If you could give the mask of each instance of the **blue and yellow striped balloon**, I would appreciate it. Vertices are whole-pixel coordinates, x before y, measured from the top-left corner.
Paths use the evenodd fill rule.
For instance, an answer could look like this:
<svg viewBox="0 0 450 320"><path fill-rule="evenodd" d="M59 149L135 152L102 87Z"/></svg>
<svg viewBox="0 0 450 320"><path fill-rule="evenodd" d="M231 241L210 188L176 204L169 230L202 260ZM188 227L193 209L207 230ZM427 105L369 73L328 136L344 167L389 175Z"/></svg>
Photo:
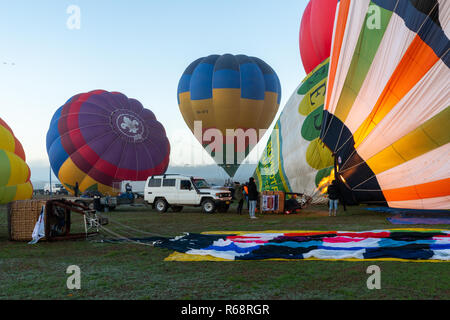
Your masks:
<svg viewBox="0 0 450 320"><path fill-rule="evenodd" d="M181 113L190 129L194 133L194 121L201 121L203 133L208 129L219 129L223 136L223 163L218 163L232 177L239 167L238 154L243 153L245 158L254 146L250 143L245 143L245 149L235 146L234 162L227 161L226 148L227 143L226 134L226 129L244 129L242 130L254 129L258 132L262 129L267 129L272 122L278 110L281 98L281 86L278 76L270 66L259 58L242 55L224 54L226 55L212 55L198 59L189 65L180 79L178 89L178 101ZM201 144L205 147L210 143L202 138Z"/></svg>

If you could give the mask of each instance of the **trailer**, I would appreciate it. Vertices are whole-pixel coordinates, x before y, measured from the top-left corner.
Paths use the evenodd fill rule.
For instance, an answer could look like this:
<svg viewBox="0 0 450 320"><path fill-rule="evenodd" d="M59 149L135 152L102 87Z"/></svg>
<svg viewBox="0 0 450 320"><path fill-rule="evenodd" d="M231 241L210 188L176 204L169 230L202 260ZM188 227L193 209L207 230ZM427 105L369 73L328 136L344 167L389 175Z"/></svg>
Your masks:
<svg viewBox="0 0 450 320"><path fill-rule="evenodd" d="M118 202L116 197L100 196L88 197L83 196L79 197L66 197L63 199L73 202L98 211L103 212L113 211L117 206Z"/></svg>
<svg viewBox="0 0 450 320"><path fill-rule="evenodd" d="M146 181L137 181L125 180L121 182L120 181L120 186L116 189L119 189L122 194L129 192L133 193L136 199L137 198L142 198L144 197L144 193ZM128 188L127 190L127 184L129 189L130 188L131 188L131 192Z"/></svg>
<svg viewBox="0 0 450 320"><path fill-rule="evenodd" d="M117 196L105 196L97 192L88 192L88 193L78 197L65 197L65 199L101 212L113 211L117 206L122 205L133 205L135 202L135 197L134 193L126 192L122 193Z"/></svg>

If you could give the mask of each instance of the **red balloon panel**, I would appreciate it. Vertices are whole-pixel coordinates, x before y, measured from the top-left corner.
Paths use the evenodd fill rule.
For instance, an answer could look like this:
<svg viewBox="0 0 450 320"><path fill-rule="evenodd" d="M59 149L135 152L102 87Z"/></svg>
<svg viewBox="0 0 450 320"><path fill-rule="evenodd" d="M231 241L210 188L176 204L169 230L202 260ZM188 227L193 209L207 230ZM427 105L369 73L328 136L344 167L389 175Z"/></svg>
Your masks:
<svg viewBox="0 0 450 320"><path fill-rule="evenodd" d="M330 56L332 37L336 8L338 0L311 0L304 11L301 23L299 40L301 56L304 68L307 74L309 73L324 60Z"/></svg>

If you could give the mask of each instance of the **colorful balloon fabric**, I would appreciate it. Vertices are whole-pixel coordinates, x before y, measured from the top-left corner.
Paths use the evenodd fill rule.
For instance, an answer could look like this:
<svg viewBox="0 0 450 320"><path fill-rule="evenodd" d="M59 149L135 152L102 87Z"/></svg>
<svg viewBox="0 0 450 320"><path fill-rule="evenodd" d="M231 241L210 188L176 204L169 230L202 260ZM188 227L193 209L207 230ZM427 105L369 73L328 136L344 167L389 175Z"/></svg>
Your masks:
<svg viewBox="0 0 450 320"><path fill-rule="evenodd" d="M332 43L333 27L338 0L311 0L306 7L302 17L300 30L299 41L300 51L303 65L306 72L308 74L321 63L330 56L331 45Z"/></svg>
<svg viewBox="0 0 450 320"><path fill-rule="evenodd" d="M242 55L225 54L225 55L212 55L198 59L189 65L180 79L178 89L178 99L179 107L185 121L200 143L208 150L218 163L230 176L234 176L240 164L259 140L261 136L259 130L268 128L272 122L278 110L281 98L281 86L278 77L273 69L266 63L259 58ZM234 131L239 129L246 133L248 129L255 129L254 142L242 139L243 143L239 143L234 135ZM218 142L217 149L210 146L212 139L204 134L209 129L216 129L222 134L223 140ZM196 122L201 125L201 131L197 133L195 125ZM233 130L232 134L227 134L227 129Z"/></svg>
<svg viewBox="0 0 450 320"><path fill-rule="evenodd" d="M29 199L32 197L33 189L30 179L30 170L27 164L25 154L22 145L14 135L10 127L0 118L0 204L5 204L12 201Z"/></svg>
<svg viewBox="0 0 450 320"><path fill-rule="evenodd" d="M53 172L72 194L77 182L81 191L98 191L104 194L114 195L120 192L120 182L124 180L141 181L152 175L164 173L168 167L170 152L170 145L164 128L157 120L152 111L145 109L139 101L127 97L122 93L98 90L75 95L56 111L52 119L47 135L47 151Z"/></svg>
<svg viewBox="0 0 450 320"><path fill-rule="evenodd" d="M312 197L314 203L323 203L327 201L317 188L322 179L330 174L334 161L331 153L319 139L322 123L323 107L325 96L329 62L327 58L309 74L298 87L288 101L276 124L254 174L255 179L258 185L258 190L265 191L280 191L302 193Z"/></svg>
<svg viewBox="0 0 450 320"><path fill-rule="evenodd" d="M340 0L332 50L321 140L337 155L337 176L343 183L347 201L353 203L368 203L399 208L426 209L450 209L450 131L448 127L450 120L450 43L449 39L450 25L450 1L422 0L411 1L407 0L390 1L382 0Z"/></svg>
<svg viewBox="0 0 450 320"><path fill-rule="evenodd" d="M396 229L392 230L378 230L354 232L344 231L303 231L237 232L197 234L189 234L173 239L164 239L156 242L155 246L177 251L164 260L168 261L227 261L250 260L267 260L271 259L284 260L351 260L356 261L373 260L416 261L443 262L450 260L450 231L446 230L412 229Z"/></svg>

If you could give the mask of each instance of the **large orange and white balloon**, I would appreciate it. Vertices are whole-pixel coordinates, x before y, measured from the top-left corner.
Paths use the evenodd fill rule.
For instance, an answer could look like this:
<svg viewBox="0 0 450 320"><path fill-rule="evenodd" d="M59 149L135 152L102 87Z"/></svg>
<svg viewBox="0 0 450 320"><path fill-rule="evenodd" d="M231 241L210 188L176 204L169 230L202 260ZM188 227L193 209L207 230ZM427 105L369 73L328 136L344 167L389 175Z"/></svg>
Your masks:
<svg viewBox="0 0 450 320"><path fill-rule="evenodd" d="M355 203L369 203L401 208L428 209L450 209L450 131L448 127L450 122L450 43L449 39L450 25L450 2L433 0L398 1L368 0L340 0L338 8L338 15L335 26L321 139L335 155L336 176L343 184L347 201Z"/></svg>

